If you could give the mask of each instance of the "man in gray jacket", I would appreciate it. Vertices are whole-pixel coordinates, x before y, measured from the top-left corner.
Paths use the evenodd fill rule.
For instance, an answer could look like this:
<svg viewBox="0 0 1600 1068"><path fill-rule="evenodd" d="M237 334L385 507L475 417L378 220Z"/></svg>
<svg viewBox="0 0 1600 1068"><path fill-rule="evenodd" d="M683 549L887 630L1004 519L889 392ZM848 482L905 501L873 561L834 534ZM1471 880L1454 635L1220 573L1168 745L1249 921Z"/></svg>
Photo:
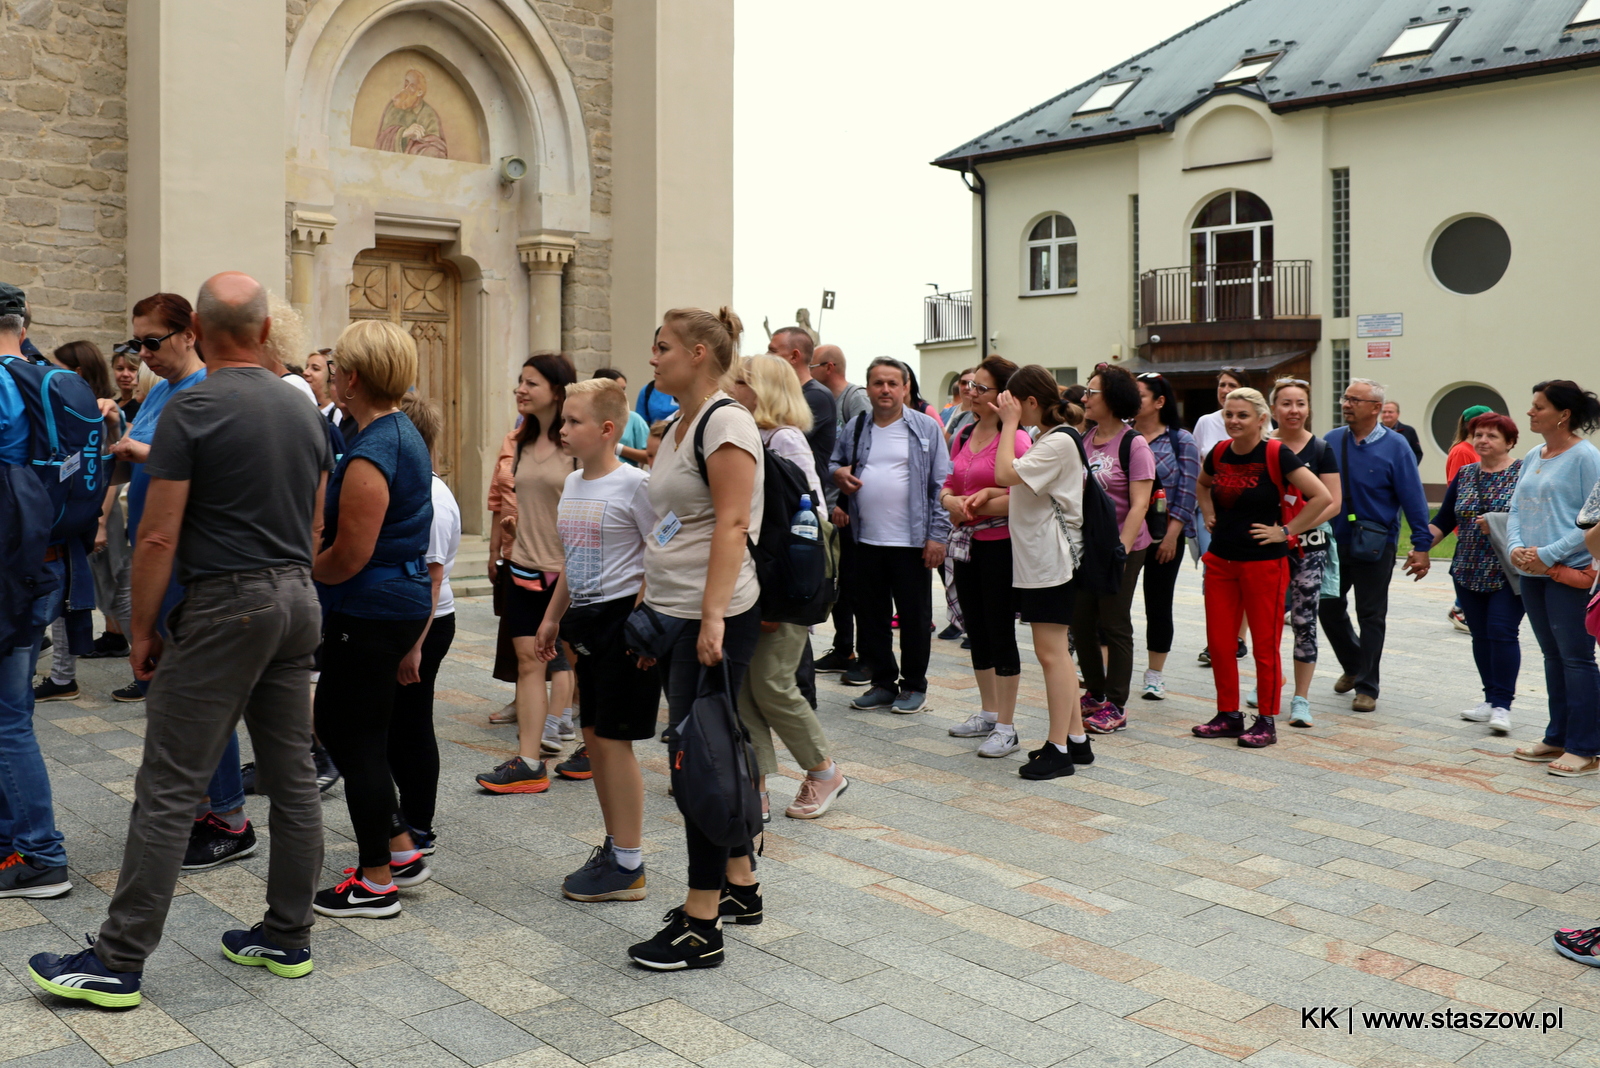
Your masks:
<svg viewBox="0 0 1600 1068"><path fill-rule="evenodd" d="M828 474L840 491L857 544L857 610L859 650L872 673L871 686L851 707L858 709L887 709L907 715L924 709L932 625L931 572L942 565L950 530L949 516L938 500L951 466L940 425L931 417L906 407L910 379L904 364L885 356L870 363L866 377L871 409L855 417L839 431ZM898 611L902 663L897 665L892 646L891 616Z"/></svg>

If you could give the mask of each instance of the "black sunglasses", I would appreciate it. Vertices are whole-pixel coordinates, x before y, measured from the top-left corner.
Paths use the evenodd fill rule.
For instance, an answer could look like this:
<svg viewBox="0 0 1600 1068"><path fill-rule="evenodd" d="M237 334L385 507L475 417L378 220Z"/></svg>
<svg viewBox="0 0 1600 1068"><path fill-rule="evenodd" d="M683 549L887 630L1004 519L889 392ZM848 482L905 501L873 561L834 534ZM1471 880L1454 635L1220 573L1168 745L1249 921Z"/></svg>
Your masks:
<svg viewBox="0 0 1600 1068"><path fill-rule="evenodd" d="M148 336L141 338L136 337L113 347L115 352L130 355L139 355L142 350L154 351L158 350L164 341L182 331L174 330L161 337Z"/></svg>

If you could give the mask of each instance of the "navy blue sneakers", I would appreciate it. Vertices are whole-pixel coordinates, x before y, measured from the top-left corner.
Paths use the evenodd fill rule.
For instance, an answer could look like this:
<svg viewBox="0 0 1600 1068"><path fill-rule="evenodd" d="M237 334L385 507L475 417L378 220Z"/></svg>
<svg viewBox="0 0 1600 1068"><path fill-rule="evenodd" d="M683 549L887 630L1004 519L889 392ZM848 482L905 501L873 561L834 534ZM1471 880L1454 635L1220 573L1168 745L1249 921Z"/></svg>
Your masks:
<svg viewBox="0 0 1600 1068"><path fill-rule="evenodd" d="M29 959L28 973L42 989L57 996L85 1001L104 1008L133 1008L141 1002L140 987L142 972L112 972L96 956L91 937L89 948L67 956L48 953L37 954Z"/></svg>
<svg viewBox="0 0 1600 1068"><path fill-rule="evenodd" d="M235 963L248 966L264 966L275 975L293 978L304 976L313 970L310 948L285 949L264 935L262 923L258 923L248 930L231 930L224 933L221 944L224 955Z"/></svg>

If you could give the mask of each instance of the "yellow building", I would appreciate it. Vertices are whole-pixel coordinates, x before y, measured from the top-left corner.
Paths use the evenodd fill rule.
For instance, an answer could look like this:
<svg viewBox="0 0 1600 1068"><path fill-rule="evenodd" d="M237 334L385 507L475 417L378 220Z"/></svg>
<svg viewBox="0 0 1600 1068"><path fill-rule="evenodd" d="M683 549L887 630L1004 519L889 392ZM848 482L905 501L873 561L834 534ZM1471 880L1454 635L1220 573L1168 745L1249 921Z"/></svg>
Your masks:
<svg viewBox="0 0 1600 1068"><path fill-rule="evenodd" d="M469 530L478 530L485 480L514 411L510 389L528 351L547 348L572 352L581 371L614 364L638 387L646 381L651 332L667 306L726 304L732 291L732 0L78 0L12 0L0 16L0 242L0 278L28 290L39 347L87 337L105 349L127 334L131 303L161 289L192 297L205 277L224 269L245 270L291 299L304 316L312 345L329 345L351 318L386 317L404 325L420 345L421 390L443 406L448 422L445 460Z"/></svg>
<svg viewBox="0 0 1600 1068"><path fill-rule="evenodd" d="M973 294L929 298L922 346L923 380L943 388L983 350L1056 369L1062 382L1085 380L1100 361L1169 374L1184 401L1186 424L1215 406L1211 378L1222 365L1243 366L1259 387L1287 374L1310 375L1317 428L1328 429L1350 376L1382 381L1424 441L1423 479L1439 484L1456 417L1472 403L1521 413L1537 380L1563 376L1596 386L1596 362L1581 309L1592 299L1600 222L1587 208L1587 189L1600 163L1591 121L1600 86L1600 0L1484 0L1459 8L1409 0L1246 0L938 158L973 187Z"/></svg>

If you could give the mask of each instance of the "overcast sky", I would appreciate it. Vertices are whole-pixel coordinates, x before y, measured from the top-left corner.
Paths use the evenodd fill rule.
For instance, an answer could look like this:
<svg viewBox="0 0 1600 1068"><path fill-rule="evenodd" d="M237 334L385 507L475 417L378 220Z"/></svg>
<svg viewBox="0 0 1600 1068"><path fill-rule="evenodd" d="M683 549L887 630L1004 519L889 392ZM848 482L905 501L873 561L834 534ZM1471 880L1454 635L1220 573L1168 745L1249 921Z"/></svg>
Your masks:
<svg viewBox="0 0 1600 1068"><path fill-rule="evenodd" d="M807 0L805 4L735 0L735 306L747 325L746 352L764 349L763 317L775 328L792 322L796 308L808 307L816 325L822 289L837 291L837 309L821 315L822 338L841 345L851 360L852 379L872 356L887 354L914 361L921 330L921 299L934 281L945 291L971 288L971 196L956 173L930 166L928 161L1226 7L1229 0L1140 0L1136 4L1072 0Z"/></svg>

